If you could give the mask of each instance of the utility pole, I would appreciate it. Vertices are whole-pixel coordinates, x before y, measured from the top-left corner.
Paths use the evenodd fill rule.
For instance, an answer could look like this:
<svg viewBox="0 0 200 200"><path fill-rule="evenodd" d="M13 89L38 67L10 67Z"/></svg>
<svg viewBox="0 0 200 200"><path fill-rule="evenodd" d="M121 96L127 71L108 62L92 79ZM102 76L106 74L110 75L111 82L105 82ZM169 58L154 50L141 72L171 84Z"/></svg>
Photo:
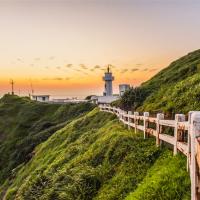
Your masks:
<svg viewBox="0 0 200 200"><path fill-rule="evenodd" d="M33 96L34 92L33 86L31 81L31 93Z"/></svg>
<svg viewBox="0 0 200 200"><path fill-rule="evenodd" d="M11 78L10 82L12 90L11 94L14 95L14 82Z"/></svg>
<svg viewBox="0 0 200 200"><path fill-rule="evenodd" d="M34 90L31 78L29 81L30 81L31 94L29 94L30 99L31 97L32 96L34 95Z"/></svg>

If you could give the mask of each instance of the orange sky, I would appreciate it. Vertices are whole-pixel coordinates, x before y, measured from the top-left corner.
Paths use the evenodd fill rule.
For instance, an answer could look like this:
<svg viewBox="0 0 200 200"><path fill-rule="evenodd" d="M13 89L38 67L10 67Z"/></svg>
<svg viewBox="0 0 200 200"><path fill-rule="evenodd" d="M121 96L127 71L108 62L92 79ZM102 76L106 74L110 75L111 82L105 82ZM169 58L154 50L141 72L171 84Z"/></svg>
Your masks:
<svg viewBox="0 0 200 200"><path fill-rule="evenodd" d="M45 1L37 0L21 1L23 0L9 0L0 2L0 24L1 28L0 41L0 96L10 91L9 79L14 79L16 93L23 95L27 95L30 91L30 82L32 82L36 94L50 94L54 96L74 96L83 97L90 94L101 94L103 91L103 86L102 77L107 64L113 64L112 71L115 77L114 86L114 92L118 93L118 84L123 83L129 83L132 85L137 85L148 79L171 62L189 52L199 48L200 40L200 23L199 18L200 2L193 0L189 2L185 0L170 0L166 1L150 0L85 0L84 2L80 0Z"/></svg>

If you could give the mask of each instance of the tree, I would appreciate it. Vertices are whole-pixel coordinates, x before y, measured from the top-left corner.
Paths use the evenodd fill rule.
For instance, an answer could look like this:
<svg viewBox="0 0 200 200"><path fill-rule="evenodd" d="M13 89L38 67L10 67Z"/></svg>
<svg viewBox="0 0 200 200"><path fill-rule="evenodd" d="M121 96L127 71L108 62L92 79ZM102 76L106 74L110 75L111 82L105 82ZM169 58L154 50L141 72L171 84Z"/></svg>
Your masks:
<svg viewBox="0 0 200 200"><path fill-rule="evenodd" d="M142 104L145 99L145 90L143 88L139 87L133 87L131 88L125 92L121 99L121 105L122 109L129 110L136 110L136 108Z"/></svg>

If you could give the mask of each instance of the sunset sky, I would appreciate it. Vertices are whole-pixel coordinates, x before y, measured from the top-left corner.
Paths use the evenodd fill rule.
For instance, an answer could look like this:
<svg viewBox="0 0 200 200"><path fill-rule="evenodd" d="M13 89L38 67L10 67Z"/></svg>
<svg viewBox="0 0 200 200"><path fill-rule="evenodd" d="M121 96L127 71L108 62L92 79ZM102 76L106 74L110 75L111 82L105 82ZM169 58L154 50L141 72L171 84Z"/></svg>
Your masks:
<svg viewBox="0 0 200 200"><path fill-rule="evenodd" d="M82 97L92 94L102 94L104 85L102 79L106 65L111 63L113 73L115 77L114 86L114 92L118 93L118 84L123 83L129 83L135 86L147 80L174 60L192 51L200 48L200 0L194 0L87 0L0 0L0 96L10 91L9 81L12 77L15 83L15 90L17 94L26 95L30 92L30 87L31 81L36 94L48 94L61 97L73 96Z"/></svg>

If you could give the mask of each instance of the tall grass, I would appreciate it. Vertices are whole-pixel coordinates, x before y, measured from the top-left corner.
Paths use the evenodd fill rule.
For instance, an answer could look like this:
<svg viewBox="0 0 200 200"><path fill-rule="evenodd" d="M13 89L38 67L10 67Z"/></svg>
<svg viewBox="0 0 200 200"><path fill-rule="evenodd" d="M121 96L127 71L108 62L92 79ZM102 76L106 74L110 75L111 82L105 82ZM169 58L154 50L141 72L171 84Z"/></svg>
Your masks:
<svg viewBox="0 0 200 200"><path fill-rule="evenodd" d="M55 200L56 199L79 199L83 200L96 199L107 200L124 199L130 192L137 191L141 183L154 167L158 169L159 164L161 168L171 160L172 155L163 153L163 151L156 147L154 139L150 138L146 140L138 133L136 134L132 131L127 129L118 121L114 115L98 111L97 108L86 115L75 120L51 136L48 140L41 144L35 149L33 158L27 163L22 166L15 172L14 177L11 181L5 196L5 200L38 199L38 200L49 199ZM184 184L182 189L188 191L188 179L185 167L184 159L181 157L177 161L171 162L170 166L176 168L183 165L183 168L177 172L182 179L185 179L187 184ZM168 195L170 197L178 197L176 191ZM165 176L165 170L162 170L161 175ZM164 182L168 188L169 182ZM176 181L176 178L171 178L171 180ZM169 173L169 177L174 175ZM168 160L164 160L166 156Z"/></svg>
<svg viewBox="0 0 200 200"><path fill-rule="evenodd" d="M69 104L65 105L47 104L42 103L34 102L27 98L21 98L17 96L5 95L0 101L0 168L0 183L3 183L7 178L12 177L12 170L22 163L27 162L31 159L34 154L33 150L36 146L49 138L55 131L60 129L63 127L73 119L86 113L94 108L94 106L90 104L86 103L80 104Z"/></svg>
<svg viewBox="0 0 200 200"><path fill-rule="evenodd" d="M142 182L138 185L137 189L126 198L126 200L142 200L146 199L151 200L191 200L190 193L190 183L189 174L186 170L186 158L179 154L179 155L172 157L172 152L165 150L152 167L148 172L147 175Z"/></svg>

